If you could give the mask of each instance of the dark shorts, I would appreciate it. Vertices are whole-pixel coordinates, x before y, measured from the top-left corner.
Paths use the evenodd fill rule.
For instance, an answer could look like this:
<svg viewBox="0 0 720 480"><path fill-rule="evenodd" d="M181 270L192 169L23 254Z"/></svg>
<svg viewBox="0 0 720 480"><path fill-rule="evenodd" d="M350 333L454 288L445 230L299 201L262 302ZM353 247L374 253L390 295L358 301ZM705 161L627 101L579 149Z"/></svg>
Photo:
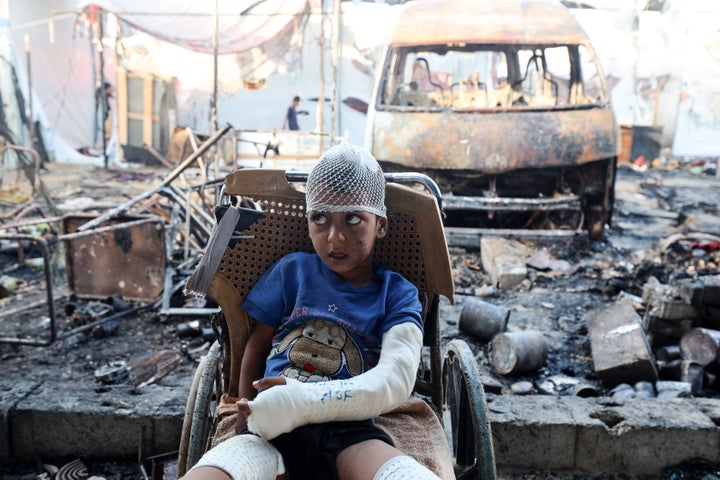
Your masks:
<svg viewBox="0 0 720 480"><path fill-rule="evenodd" d="M336 455L349 446L371 439L378 439L394 447L393 441L387 433L374 425L371 420L363 421L333 422L321 424L313 424L300 427L288 433L275 438L271 442L282 454L286 469L291 479L295 480L338 479L336 464Z"/></svg>

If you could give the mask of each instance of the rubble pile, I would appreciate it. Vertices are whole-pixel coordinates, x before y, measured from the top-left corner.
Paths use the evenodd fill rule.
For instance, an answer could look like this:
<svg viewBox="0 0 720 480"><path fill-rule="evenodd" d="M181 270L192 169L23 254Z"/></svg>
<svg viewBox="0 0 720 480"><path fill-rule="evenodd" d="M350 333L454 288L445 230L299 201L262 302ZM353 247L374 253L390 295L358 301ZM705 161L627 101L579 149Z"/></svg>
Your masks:
<svg viewBox="0 0 720 480"><path fill-rule="evenodd" d="M655 355L658 366L659 378L663 380L678 381L686 384L685 390L696 396L720 394L720 384L716 381L720 368L718 349L720 343L720 275L705 275L692 278L680 279L670 285L664 285L656 281L648 282L643 291L643 301L645 308L642 324L650 346Z"/></svg>
<svg viewBox="0 0 720 480"><path fill-rule="evenodd" d="M720 397L718 349L720 338L720 224L717 213L720 191L714 178L703 182L676 170L640 177L636 171L620 169L615 221L606 242L592 242L580 237L553 239L481 238L478 251L451 248L457 300L462 312L447 321L444 337L463 336L473 347L484 374L485 390L497 393L626 397ZM544 362L529 371L508 370L508 356L494 353L493 343L508 350L506 337L503 342L492 342L495 335L527 331L542 332L548 349ZM497 310L509 311L509 316L498 329ZM510 349L514 356L523 351L519 344Z"/></svg>

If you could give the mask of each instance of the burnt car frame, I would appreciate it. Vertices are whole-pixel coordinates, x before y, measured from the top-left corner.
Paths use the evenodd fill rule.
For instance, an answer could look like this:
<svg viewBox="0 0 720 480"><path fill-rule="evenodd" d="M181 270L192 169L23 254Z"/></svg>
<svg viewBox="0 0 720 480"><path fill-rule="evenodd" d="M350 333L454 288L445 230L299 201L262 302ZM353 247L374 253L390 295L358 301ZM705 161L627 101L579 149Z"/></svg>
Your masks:
<svg viewBox="0 0 720 480"><path fill-rule="evenodd" d="M442 189L448 229L459 227L486 232L588 232L592 239L603 238L606 225L611 222L620 131L611 107L600 64L589 39L571 13L559 2L540 0L487 1L481 0L412 0L405 3L381 55L369 106L365 145L388 171L418 170L432 177Z"/></svg>

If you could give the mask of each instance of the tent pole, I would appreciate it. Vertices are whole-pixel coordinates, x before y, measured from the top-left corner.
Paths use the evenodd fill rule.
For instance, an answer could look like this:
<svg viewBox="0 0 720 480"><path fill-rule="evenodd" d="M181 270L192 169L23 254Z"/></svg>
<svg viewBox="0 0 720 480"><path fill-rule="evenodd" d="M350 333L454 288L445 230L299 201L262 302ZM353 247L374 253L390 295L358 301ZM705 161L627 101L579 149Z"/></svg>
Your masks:
<svg viewBox="0 0 720 480"><path fill-rule="evenodd" d="M323 147L324 113L324 102L325 92L324 80L325 41L325 12L324 1L321 2L320 19L321 24L319 44L320 48L320 54L319 65L320 71L319 82L318 113L317 126L318 136L318 156L322 155Z"/></svg>
<svg viewBox="0 0 720 480"><path fill-rule="evenodd" d="M218 95L218 33L219 11L218 0L215 0L214 5L214 18L212 38L213 54L213 94L212 94L210 114L211 134L217 131L218 127L217 97Z"/></svg>
<svg viewBox="0 0 720 480"><path fill-rule="evenodd" d="M28 88L28 128L30 139L30 147L34 149L35 145L34 119L33 106L31 63L30 38L26 33L24 38L27 66Z"/></svg>
<svg viewBox="0 0 720 480"><path fill-rule="evenodd" d="M331 114L330 139L330 147L334 144L337 121L338 109L338 93L339 67L338 67L340 51L341 21L341 0L334 0L333 25L333 55L332 62L333 74Z"/></svg>
<svg viewBox="0 0 720 480"><path fill-rule="evenodd" d="M104 168L108 170L107 137L107 128L105 120L106 116L109 115L108 108L108 103L107 92L104 86L106 78L104 72L104 48L102 42L103 34L103 23L104 11L100 11L100 15L98 17L98 42L97 47L99 50L99 60L100 82L103 109L102 134L103 148Z"/></svg>

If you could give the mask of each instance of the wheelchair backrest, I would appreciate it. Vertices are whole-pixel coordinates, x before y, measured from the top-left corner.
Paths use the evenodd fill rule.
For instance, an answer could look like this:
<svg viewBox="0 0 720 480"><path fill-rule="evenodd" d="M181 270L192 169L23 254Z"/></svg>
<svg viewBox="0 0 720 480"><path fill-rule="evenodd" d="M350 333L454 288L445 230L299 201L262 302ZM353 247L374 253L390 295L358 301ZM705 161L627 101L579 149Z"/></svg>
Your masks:
<svg viewBox="0 0 720 480"><path fill-rule="evenodd" d="M298 177L281 170L259 169L241 169L228 175L225 180L224 195L238 197L243 205L255 205L265 214L242 232L236 232L224 254L207 292L223 310L229 334L230 352L225 352L232 362L227 373L229 384L226 391L232 396L236 395L240 361L250 329L249 320L240 309L246 295L261 275L279 259L289 253L299 251L313 251L309 237L305 207L304 185L287 179ZM414 283L420 292L424 307L424 320L433 332L437 332L437 315L428 315L428 305L441 294L452 301L454 291L448 252L439 206L435 196L417 189L395 183L386 183L386 202L389 224L387 237L376 241L374 262L386 268L398 272Z"/></svg>

